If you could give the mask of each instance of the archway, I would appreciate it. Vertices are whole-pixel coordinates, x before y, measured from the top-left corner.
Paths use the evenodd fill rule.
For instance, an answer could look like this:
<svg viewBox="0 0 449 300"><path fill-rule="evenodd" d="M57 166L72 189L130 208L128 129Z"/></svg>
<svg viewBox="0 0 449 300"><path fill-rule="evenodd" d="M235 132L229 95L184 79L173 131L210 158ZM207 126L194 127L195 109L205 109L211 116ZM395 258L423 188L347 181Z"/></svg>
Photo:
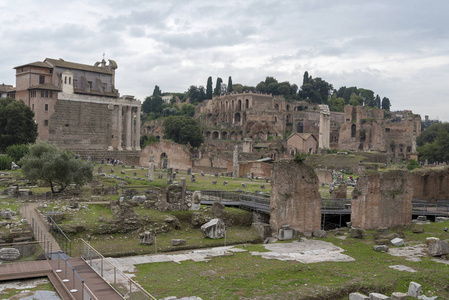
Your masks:
<svg viewBox="0 0 449 300"><path fill-rule="evenodd" d="M226 140L228 135L226 131L223 131L222 134L221 140L222 138L222 140Z"/></svg>
<svg viewBox="0 0 449 300"><path fill-rule="evenodd" d="M241 111L242 107L242 101L240 100L238 100L237 105L237 111Z"/></svg>
<svg viewBox="0 0 449 300"><path fill-rule="evenodd" d="M352 124L351 127L351 137L356 137L356 124Z"/></svg>
<svg viewBox="0 0 449 300"><path fill-rule="evenodd" d="M235 122L236 124L240 124L241 118L240 113L235 113L235 118L234 116Z"/></svg>
<svg viewBox="0 0 449 300"><path fill-rule="evenodd" d="M164 152L165 153L161 153L160 158L159 168L162 169L167 169L168 165L168 155Z"/></svg>
<svg viewBox="0 0 449 300"><path fill-rule="evenodd" d="M216 131L215 130L212 134L212 138L213 140L217 140L219 137L219 133Z"/></svg>

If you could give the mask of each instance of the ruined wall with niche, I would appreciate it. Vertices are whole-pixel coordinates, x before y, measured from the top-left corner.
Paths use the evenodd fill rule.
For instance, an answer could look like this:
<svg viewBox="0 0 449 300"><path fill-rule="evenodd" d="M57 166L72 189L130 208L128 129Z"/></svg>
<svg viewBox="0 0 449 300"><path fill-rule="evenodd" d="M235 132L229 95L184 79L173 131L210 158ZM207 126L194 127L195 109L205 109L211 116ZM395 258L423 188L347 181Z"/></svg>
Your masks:
<svg viewBox="0 0 449 300"><path fill-rule="evenodd" d="M449 167L445 166L446 167L432 168L427 168L417 169L412 172L413 176L413 180L414 192L413 197L414 199L427 200L435 203L439 200L449 200Z"/></svg>
<svg viewBox="0 0 449 300"><path fill-rule="evenodd" d="M140 157L140 165L147 167L149 166L149 159L152 155L154 159L154 164L157 169L162 169L166 164L167 167L187 171L187 169L192 167L192 155L189 150L186 146L166 141L161 141L161 142L146 146L142 151Z"/></svg>
<svg viewBox="0 0 449 300"><path fill-rule="evenodd" d="M321 197L318 191L318 178L313 168L303 163L297 163L292 160L283 160L274 163L272 173L272 186L270 206L270 224L272 231L277 233L283 225L288 225L297 231L305 233L310 233L315 230L319 230L321 225Z"/></svg>
<svg viewBox="0 0 449 300"><path fill-rule="evenodd" d="M352 195L351 208L351 220L352 226L364 229L373 229L381 227L389 227L406 225L410 225L412 220L412 210L413 182L410 172L406 171L399 171L394 171L383 172L369 171L362 173L358 179L357 186Z"/></svg>
<svg viewBox="0 0 449 300"><path fill-rule="evenodd" d="M366 109L361 106L352 106L346 105L345 110L344 122L341 126L339 134L339 141L338 145L340 150L362 151L379 151L387 154L390 161L394 161L398 162L412 158L416 155L416 137L421 133L421 119L419 115L414 114L410 111L385 112L383 109Z"/></svg>
<svg viewBox="0 0 449 300"><path fill-rule="evenodd" d="M239 177L246 177L249 172L253 173L255 177L271 178L272 166L272 164L260 162L242 162L240 163L239 164Z"/></svg>

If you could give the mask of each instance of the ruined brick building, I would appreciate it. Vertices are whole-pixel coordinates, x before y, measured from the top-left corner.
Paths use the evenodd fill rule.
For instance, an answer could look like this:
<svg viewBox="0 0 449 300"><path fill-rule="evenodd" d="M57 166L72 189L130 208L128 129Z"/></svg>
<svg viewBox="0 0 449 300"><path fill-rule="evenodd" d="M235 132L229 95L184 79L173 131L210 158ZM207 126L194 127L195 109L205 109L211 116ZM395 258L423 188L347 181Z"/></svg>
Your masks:
<svg viewBox="0 0 449 300"><path fill-rule="evenodd" d="M416 143L416 138L421 132L421 117L408 111L387 112L381 109L365 109L360 106L345 106L344 123L341 125L339 139L338 148L343 150L362 151L378 151L386 154L390 161L397 161L413 159L417 160Z"/></svg>
<svg viewBox="0 0 449 300"><path fill-rule="evenodd" d="M15 99L24 101L35 113L35 119L38 126L38 139L55 144L62 148L101 157L112 156L120 156L120 153L136 156L140 148L140 125L141 103L132 96L126 96L120 97L119 91L115 88L115 71L118 65L111 59L108 65L104 59L92 65L88 65L66 61L62 59L47 59L15 67L16 75Z"/></svg>

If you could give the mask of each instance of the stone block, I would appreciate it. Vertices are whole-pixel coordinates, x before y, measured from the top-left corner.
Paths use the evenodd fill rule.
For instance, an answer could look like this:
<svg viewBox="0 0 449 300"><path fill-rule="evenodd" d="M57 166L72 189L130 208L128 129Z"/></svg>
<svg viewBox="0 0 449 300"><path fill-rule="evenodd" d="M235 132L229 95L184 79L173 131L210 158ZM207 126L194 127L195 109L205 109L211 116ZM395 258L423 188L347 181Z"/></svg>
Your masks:
<svg viewBox="0 0 449 300"><path fill-rule="evenodd" d="M279 231L279 240L290 240L294 238L294 230L289 228L280 228Z"/></svg>
<svg viewBox="0 0 449 300"><path fill-rule="evenodd" d="M139 239L139 244L145 245L149 245L153 244L154 240L154 237L151 232L147 231L143 232L145 233L140 234Z"/></svg>
<svg viewBox="0 0 449 300"><path fill-rule="evenodd" d="M327 234L325 230L316 230L312 232L312 236L315 237L322 238L326 238L327 236Z"/></svg>
<svg viewBox="0 0 449 300"><path fill-rule="evenodd" d="M449 221L449 218L447 217L436 217L435 220L436 223L441 222Z"/></svg>
<svg viewBox="0 0 449 300"><path fill-rule="evenodd" d="M389 249L388 246L384 245L377 245L373 247L373 250L377 252L388 252Z"/></svg>
<svg viewBox="0 0 449 300"><path fill-rule="evenodd" d="M412 224L412 225L411 229L413 233L423 233L424 231L424 227L422 225L416 224Z"/></svg>
<svg viewBox="0 0 449 300"><path fill-rule="evenodd" d="M225 235L225 225L223 221L221 219L215 218L205 224L202 225L201 228L202 231L204 236L208 238L217 239L223 238Z"/></svg>
<svg viewBox="0 0 449 300"><path fill-rule="evenodd" d="M349 296L349 300L368 300L370 299L369 296L367 296L363 294L356 292L358 293L351 293Z"/></svg>
<svg viewBox="0 0 449 300"><path fill-rule="evenodd" d="M185 244L187 242L183 239L173 239L171 240L172 246L177 246Z"/></svg>
<svg viewBox="0 0 449 300"><path fill-rule="evenodd" d="M426 242L425 242L427 246L428 246L434 242L437 241L441 240L440 239L436 237L427 237L426 240Z"/></svg>
<svg viewBox="0 0 449 300"><path fill-rule="evenodd" d="M393 238L395 239L391 240L391 244L398 247L401 246L405 245L404 244L404 239L398 238Z"/></svg>
<svg viewBox="0 0 449 300"><path fill-rule="evenodd" d="M432 256L440 256L449 254L449 246L447 241L443 241L439 240L437 241L435 241L429 245L428 250L429 254Z"/></svg>
<svg viewBox="0 0 449 300"><path fill-rule="evenodd" d="M351 228L349 231L351 239L352 238L357 238L362 239L364 236L364 230L359 228Z"/></svg>
<svg viewBox="0 0 449 300"><path fill-rule="evenodd" d="M419 221L427 221L427 217L425 216L418 216L417 219Z"/></svg>
<svg viewBox="0 0 449 300"><path fill-rule="evenodd" d="M406 293L398 292L393 292L391 296L390 297L391 300L407 300L407 295Z"/></svg>
<svg viewBox="0 0 449 300"><path fill-rule="evenodd" d="M370 293L369 298L371 300L388 300L391 298L387 296L379 293Z"/></svg>
<svg viewBox="0 0 449 300"><path fill-rule="evenodd" d="M9 261L13 261L17 260L20 256L20 252L18 249L12 248L4 248L0 249L0 260Z"/></svg>
<svg viewBox="0 0 449 300"><path fill-rule="evenodd" d="M257 235L264 239L271 236L271 228L269 224L258 222L254 222L256 223L252 223L252 231Z"/></svg>
<svg viewBox="0 0 449 300"><path fill-rule="evenodd" d="M421 294L422 289L421 285L415 282L410 282L407 294L411 297L418 298Z"/></svg>

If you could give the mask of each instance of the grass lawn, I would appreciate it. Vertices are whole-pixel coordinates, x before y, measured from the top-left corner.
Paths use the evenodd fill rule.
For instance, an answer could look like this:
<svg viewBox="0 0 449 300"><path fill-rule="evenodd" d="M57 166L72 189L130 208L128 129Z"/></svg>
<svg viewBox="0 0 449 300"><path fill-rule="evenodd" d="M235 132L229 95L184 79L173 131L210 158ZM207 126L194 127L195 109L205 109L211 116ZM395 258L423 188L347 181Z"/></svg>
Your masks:
<svg viewBox="0 0 449 300"><path fill-rule="evenodd" d="M373 242L369 235L365 240L351 239L342 240L334 237L324 239L344 249L346 254L354 258L355 262L331 262L306 264L290 261L267 260L246 252L223 257L214 258L207 262L184 261L179 264L169 262L137 265L136 279L140 284L157 298L172 296L182 297L187 296L197 296L203 299L347 299L349 293L358 291L366 294L377 292L389 295L393 292L407 292L410 281L421 283L425 296L439 295L439 299L449 299L449 265L435 262L425 256L421 262L412 262L403 258L373 251ZM405 231L407 241L420 242L429 236L445 237L443 230L444 222L425 226L426 234L415 234ZM415 269L417 273L403 272L391 269L391 265L404 265ZM245 249L252 251L259 251L261 245L248 245Z"/></svg>

